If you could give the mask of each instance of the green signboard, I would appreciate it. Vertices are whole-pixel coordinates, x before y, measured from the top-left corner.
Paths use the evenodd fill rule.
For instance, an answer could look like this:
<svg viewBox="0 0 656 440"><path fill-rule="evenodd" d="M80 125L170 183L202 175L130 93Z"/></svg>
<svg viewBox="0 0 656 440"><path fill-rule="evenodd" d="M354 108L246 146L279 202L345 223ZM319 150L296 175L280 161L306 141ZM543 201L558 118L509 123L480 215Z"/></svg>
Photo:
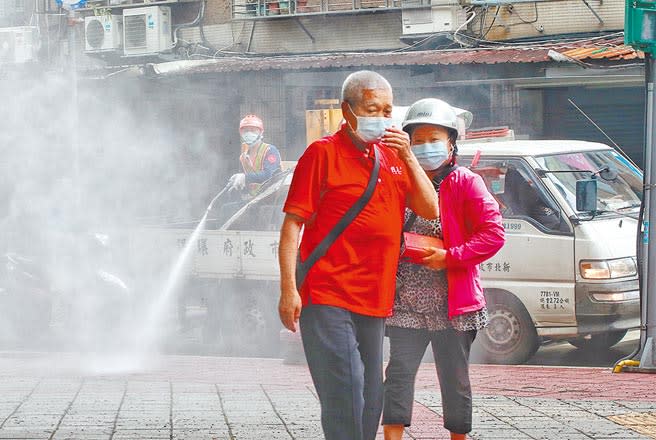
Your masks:
<svg viewBox="0 0 656 440"><path fill-rule="evenodd" d="M629 45L639 50L650 53L656 53L656 0L652 1L648 1L626 0L625 31L625 44Z"/></svg>

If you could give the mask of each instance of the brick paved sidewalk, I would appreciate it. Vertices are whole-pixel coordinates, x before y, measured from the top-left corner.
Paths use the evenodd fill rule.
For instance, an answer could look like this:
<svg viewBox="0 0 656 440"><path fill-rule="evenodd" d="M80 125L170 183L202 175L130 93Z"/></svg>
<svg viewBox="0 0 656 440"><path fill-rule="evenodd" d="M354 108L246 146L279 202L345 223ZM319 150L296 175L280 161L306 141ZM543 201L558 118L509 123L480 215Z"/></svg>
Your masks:
<svg viewBox="0 0 656 440"><path fill-rule="evenodd" d="M264 440L321 438L318 404L306 366L284 365L280 360L171 356L162 356L140 365L135 360L90 358L67 354L0 353L0 439L250 439ZM474 439L550 439L567 440L590 439L656 439L656 376L632 373L612 374L609 369L473 365L472 370L474 393ZM433 364L423 364L419 372L413 424L406 437L410 439L447 439L447 434L441 425L441 403Z"/></svg>

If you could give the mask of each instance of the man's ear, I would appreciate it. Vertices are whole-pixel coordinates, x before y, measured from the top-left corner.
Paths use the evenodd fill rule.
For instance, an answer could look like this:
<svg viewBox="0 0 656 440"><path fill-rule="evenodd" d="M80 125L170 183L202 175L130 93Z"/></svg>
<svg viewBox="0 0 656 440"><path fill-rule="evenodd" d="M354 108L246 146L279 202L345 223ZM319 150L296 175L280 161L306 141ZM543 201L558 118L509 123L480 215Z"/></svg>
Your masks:
<svg viewBox="0 0 656 440"><path fill-rule="evenodd" d="M347 112L349 106L347 102L346 101L342 101L341 104L342 115L344 116L348 113Z"/></svg>
<svg viewBox="0 0 656 440"><path fill-rule="evenodd" d="M351 109L347 101L342 101L341 105L342 115L347 123L347 125L350 129L355 131L357 128L357 122Z"/></svg>

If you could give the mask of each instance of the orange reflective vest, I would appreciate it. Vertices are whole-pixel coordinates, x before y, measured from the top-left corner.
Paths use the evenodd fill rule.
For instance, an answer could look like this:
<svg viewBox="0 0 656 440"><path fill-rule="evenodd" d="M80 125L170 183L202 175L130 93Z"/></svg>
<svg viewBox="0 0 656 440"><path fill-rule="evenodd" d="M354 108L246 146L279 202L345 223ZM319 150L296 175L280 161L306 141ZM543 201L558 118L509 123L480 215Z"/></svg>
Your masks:
<svg viewBox="0 0 656 440"><path fill-rule="evenodd" d="M251 160L250 155L248 157L249 159L247 164L243 159L241 162L244 170L246 174L263 171L264 167L264 159L269 149L270 144L265 143L261 142L256 152L254 160ZM248 191L250 195L254 195L261 186L261 183L248 183Z"/></svg>

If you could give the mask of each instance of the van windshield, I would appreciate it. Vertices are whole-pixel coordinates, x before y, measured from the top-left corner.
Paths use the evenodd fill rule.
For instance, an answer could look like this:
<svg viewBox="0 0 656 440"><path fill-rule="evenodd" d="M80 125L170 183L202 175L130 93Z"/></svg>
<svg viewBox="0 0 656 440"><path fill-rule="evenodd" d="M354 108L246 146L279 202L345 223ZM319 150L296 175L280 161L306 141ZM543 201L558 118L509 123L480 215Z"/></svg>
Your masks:
<svg viewBox="0 0 656 440"><path fill-rule="evenodd" d="M564 173L547 173L548 177L555 185L571 207L576 213L576 180L590 179L590 171L595 172L607 166L609 169L617 172L617 178L608 181L598 176L597 209L602 213L612 211L623 213L637 210L641 202L643 177L641 171L614 150L604 150L535 157L542 169L550 171L573 171Z"/></svg>

